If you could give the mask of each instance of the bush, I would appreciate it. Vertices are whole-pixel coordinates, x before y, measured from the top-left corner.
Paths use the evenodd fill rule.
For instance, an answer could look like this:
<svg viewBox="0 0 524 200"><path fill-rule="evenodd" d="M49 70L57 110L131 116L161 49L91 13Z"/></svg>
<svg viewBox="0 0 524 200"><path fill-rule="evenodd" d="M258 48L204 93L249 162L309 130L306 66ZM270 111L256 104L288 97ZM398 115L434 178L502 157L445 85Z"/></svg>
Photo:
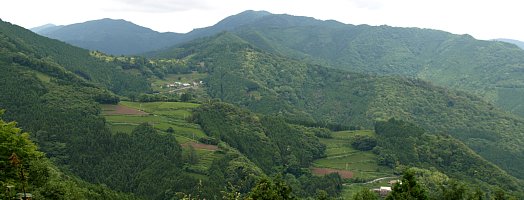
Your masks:
<svg viewBox="0 0 524 200"><path fill-rule="evenodd" d="M356 149L363 151L367 151L371 150L377 145L377 141L375 137L368 136L364 135L358 135L354 137L354 140L351 145Z"/></svg>

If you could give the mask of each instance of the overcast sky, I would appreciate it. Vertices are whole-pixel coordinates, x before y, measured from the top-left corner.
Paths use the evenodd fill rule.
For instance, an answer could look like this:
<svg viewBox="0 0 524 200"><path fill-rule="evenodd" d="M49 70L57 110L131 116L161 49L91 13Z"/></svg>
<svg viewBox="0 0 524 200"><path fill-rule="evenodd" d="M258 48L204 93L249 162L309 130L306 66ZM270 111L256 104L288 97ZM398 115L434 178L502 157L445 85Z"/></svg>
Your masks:
<svg viewBox="0 0 524 200"><path fill-rule="evenodd" d="M371 0L2 0L0 8L0 19L28 28L34 27L49 23L64 25L102 18L124 19L157 31L164 32L168 31L184 33L196 28L211 26L226 17L247 10L264 10L277 14L287 14L312 17L324 20L331 19L350 24L388 25L402 27L414 27L438 29L458 34L469 34L479 39L509 38L524 41L524 1L519 0Z"/></svg>

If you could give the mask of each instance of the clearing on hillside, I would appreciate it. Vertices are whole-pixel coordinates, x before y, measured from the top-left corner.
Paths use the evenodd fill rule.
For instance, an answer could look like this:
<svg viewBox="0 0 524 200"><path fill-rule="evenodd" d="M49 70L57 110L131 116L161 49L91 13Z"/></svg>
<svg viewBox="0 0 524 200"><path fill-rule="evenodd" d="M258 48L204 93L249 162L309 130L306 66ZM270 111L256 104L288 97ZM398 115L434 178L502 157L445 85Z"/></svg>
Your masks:
<svg viewBox="0 0 524 200"><path fill-rule="evenodd" d="M333 173L338 173L342 178L347 179L352 178L353 176L353 172L346 170L341 170L326 168L312 168L312 173L316 175L325 175Z"/></svg>
<svg viewBox="0 0 524 200"><path fill-rule="evenodd" d="M149 114L145 112L137 109L132 108L122 105L118 104L120 105L103 104L102 106L101 104L102 110L104 115L137 115L141 116L143 115L147 115Z"/></svg>
<svg viewBox="0 0 524 200"><path fill-rule="evenodd" d="M218 146L214 145L203 144L201 143L189 142L181 145L184 146L189 146L189 145L196 149L202 149L209 150L213 151L218 150Z"/></svg>

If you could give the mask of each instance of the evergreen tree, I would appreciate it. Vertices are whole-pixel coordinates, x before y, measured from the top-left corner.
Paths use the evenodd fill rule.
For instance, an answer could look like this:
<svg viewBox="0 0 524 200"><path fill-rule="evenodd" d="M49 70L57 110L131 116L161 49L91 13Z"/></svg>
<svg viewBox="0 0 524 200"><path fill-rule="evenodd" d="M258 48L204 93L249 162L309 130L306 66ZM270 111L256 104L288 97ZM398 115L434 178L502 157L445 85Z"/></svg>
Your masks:
<svg viewBox="0 0 524 200"><path fill-rule="evenodd" d="M410 170L407 170L404 174L402 178L400 183L395 184L391 192L386 198L386 200L427 200L428 198L427 194L425 190L422 186L417 183L414 172Z"/></svg>
<svg viewBox="0 0 524 200"><path fill-rule="evenodd" d="M278 180L274 183L270 180L266 178L262 178L252 190L250 194L249 198L256 200L293 200L297 198L292 194L292 191L290 187L282 181Z"/></svg>
<svg viewBox="0 0 524 200"><path fill-rule="evenodd" d="M355 194L354 194L352 199L355 200L377 200L378 198L377 194L369 190L370 189L363 188Z"/></svg>

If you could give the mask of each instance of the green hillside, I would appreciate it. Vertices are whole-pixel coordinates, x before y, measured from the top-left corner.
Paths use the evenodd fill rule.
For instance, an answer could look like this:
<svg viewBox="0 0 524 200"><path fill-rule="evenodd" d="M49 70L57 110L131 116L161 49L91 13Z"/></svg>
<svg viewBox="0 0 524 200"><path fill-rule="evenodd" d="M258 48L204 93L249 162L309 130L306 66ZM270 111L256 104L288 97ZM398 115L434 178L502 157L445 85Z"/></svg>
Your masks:
<svg viewBox="0 0 524 200"><path fill-rule="evenodd" d="M297 17L286 15L270 15L235 30L240 37L263 49L298 59L303 59L318 63L356 72L384 75L399 75L420 78L431 82L435 84L478 94L486 100L496 104L508 111L524 116L524 110L520 102L516 103L510 99L522 99L524 92L518 88L524 87L523 77L524 57L524 50L503 42L477 40L468 35L456 35L441 31L415 28L400 28L385 26L349 25L328 21L321 21L303 17ZM508 89L512 90L511 95L504 91Z"/></svg>
<svg viewBox="0 0 524 200"><path fill-rule="evenodd" d="M481 188L491 195L498 191L496 187L520 197L522 181L518 179L524 177L523 119L502 111L481 98L468 93L438 87L422 80L391 76L361 74L291 59L248 42L241 35L227 32L190 42L157 54L155 58L112 56L97 52L90 52L39 36L19 27L2 22L0 29L0 108L7 109L3 117L9 121L16 120L27 134L23 134L25 144L32 140L45 155L33 152L29 159L49 162L48 169L63 171L53 175L40 175L56 184L62 177L71 176L71 189L63 185L44 195L40 182L31 183L35 193L42 196L69 195L60 191L69 191L81 198L107 199L114 198L170 199L194 198L217 199L225 197L255 198L271 189L299 198L318 197L337 197L355 193L358 189L377 184L361 183L367 180L402 173L405 167L417 167L424 171L456 179L472 188ZM7 168L11 144L6 144L8 150L2 152L2 169ZM11 172L1 182L22 185ZM428 183L436 187L445 186L440 180L432 180ZM276 18L271 22L286 26L294 21L280 21ZM300 24L324 24L309 18ZM262 19L267 15L255 15L252 21ZM340 26L335 22L328 22L333 27ZM26 149L37 148L31 144Z"/></svg>
<svg viewBox="0 0 524 200"><path fill-rule="evenodd" d="M6 122L0 119L0 167L3 171L0 175L0 187L6 188L0 191L0 199L13 199L17 193L23 193L24 191L36 199L133 199L137 199L135 197L112 191L106 187L87 183L78 178L73 175L65 173L58 168L48 159L44 155L44 153L37 150L37 146L29 139L29 133L24 132L16 126L16 122ZM0 111L0 116L4 112Z"/></svg>
<svg viewBox="0 0 524 200"><path fill-rule="evenodd" d="M0 21L0 33L1 55L0 59L8 63L14 63L25 66L40 72L49 74L55 78L79 79L107 88L115 93L122 94L138 93L150 90L149 85L145 77L140 74L136 74L122 69L122 66L112 63L104 62L90 55L90 51L72 46L59 41L40 36L30 31L18 26L6 22ZM65 72L66 69L70 73Z"/></svg>
<svg viewBox="0 0 524 200"><path fill-rule="evenodd" d="M335 175L324 177L312 176L300 169L314 159L322 155L323 147L312 133L305 134L297 128L282 121L264 117L262 121L254 124L244 116L256 116L226 104L234 113L214 110L222 115L241 118L231 124L215 124L216 120L205 112L198 115L197 122L205 126L206 136L198 124L187 122L197 104L183 103L145 103L143 109L154 114L141 116L107 115L116 105L106 105L103 112L99 103L118 104L119 98L104 88L103 76L128 78L139 77L134 83L140 83L142 75L136 76L121 69L116 65L89 54L89 52L38 36L18 27L2 23L2 43L0 65L0 107L6 109L5 118L9 120L17 120L48 158L60 168L90 183L102 184L115 191L129 193L145 199L164 199L181 198L188 195L198 198L220 198L223 192L239 191L246 197L262 178L287 170L301 177L300 182L292 186L301 190L300 196L312 196L317 189L326 191L333 197L340 193L340 177ZM53 195L57 198L64 195L75 195L71 198L104 199L127 198L104 187L90 185L79 180L71 180L67 189L62 185L48 185L54 189L44 188L49 193L34 197ZM279 153L267 150L262 154L247 149L248 145L238 145L246 138L255 138L260 136L273 139L269 141L274 147L285 148L290 145L294 148L289 153L283 150ZM225 140L231 144L221 142L212 130L233 130L231 126L243 130L247 128L261 130L258 135L244 131L242 137L235 137L236 131L227 133L232 140ZM68 70L75 68L63 63L68 60L58 55L71 56L71 63L80 64L74 60L86 61L85 66L74 66L94 73L77 75ZM130 83L122 93L148 91ZM125 106L142 108L142 103L124 102ZM74 184L78 184L82 192L71 194L60 191L77 190ZM252 145L261 148L265 143L254 140ZM11 152L3 152L2 166L8 162L3 158ZM306 145L310 146L311 154L301 148ZM113 127L119 123L126 123L131 126ZM287 131L296 133L285 140ZM282 163L281 157L294 157ZM267 162L265 155L275 156ZM17 179L12 177L7 180L2 178L1 182ZM43 174L41 178L56 178ZM43 48L45 43L49 43L49 48ZM43 59L39 55L51 55ZM38 192L36 186L31 191ZM17 183L17 192L21 183ZM283 163L290 165L284 168ZM7 143L8 148L14 147Z"/></svg>
<svg viewBox="0 0 524 200"><path fill-rule="evenodd" d="M206 80L207 91L210 96L248 108L256 112L278 114L294 121L312 121L359 126L371 128L375 120L386 120L392 117L412 122L432 132L448 133L459 139L484 157L500 166L511 174L522 178L524 174L523 170L524 163L516 159L524 155L520 144L524 127L524 121L520 118L505 113L481 99L463 92L459 92L438 87L417 79L407 79L399 77L389 77L373 76L347 72L304 63L261 51L232 33L223 33L218 36L197 41L180 47L171 52L173 57L187 57L196 62L204 62L209 70L209 74Z"/></svg>

